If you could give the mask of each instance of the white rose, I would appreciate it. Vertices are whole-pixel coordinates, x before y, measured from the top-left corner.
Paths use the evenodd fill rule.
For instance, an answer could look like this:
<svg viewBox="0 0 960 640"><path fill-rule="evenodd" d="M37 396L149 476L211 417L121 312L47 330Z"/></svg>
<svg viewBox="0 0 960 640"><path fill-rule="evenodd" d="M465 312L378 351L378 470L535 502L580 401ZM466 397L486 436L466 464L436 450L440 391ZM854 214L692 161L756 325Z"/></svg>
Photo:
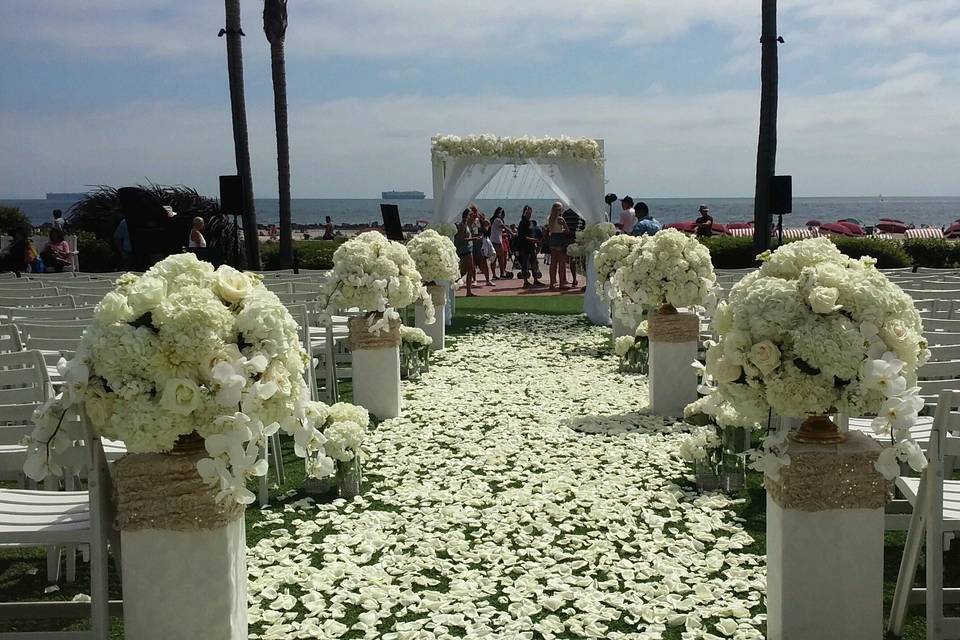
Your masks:
<svg viewBox="0 0 960 640"><path fill-rule="evenodd" d="M741 377L743 372L742 367L729 361L726 357L719 357L716 361L714 366L710 372L720 383L731 383L735 382Z"/></svg>
<svg viewBox="0 0 960 640"><path fill-rule="evenodd" d="M106 324L111 324L120 322L125 323L134 319L132 310L129 305L126 297L116 291L112 291L107 293L97 306L96 313L96 317L98 321Z"/></svg>
<svg viewBox="0 0 960 640"><path fill-rule="evenodd" d="M842 307L836 304L839 294L838 289L831 287L814 287L810 293L807 300L811 308L815 313L822 314L830 314Z"/></svg>
<svg viewBox="0 0 960 640"><path fill-rule="evenodd" d="M750 361L765 375L770 373L780 365L781 355L780 351L774 343L767 339L752 346L750 350L749 357Z"/></svg>
<svg viewBox="0 0 960 640"><path fill-rule="evenodd" d="M187 416L200 406L202 399L201 389L193 381L183 378L172 378L166 382L160 401L161 406L173 413Z"/></svg>
<svg viewBox="0 0 960 640"><path fill-rule="evenodd" d="M216 280L214 286L214 290L219 297L226 302L233 304L237 303L244 299L250 292L253 286L252 282L248 276L228 265L221 265L216 272Z"/></svg>
<svg viewBox="0 0 960 640"><path fill-rule="evenodd" d="M146 313L156 308L162 301L166 295L166 283L162 278L151 276L143 276L132 286L128 295L127 301L131 309L133 318L137 318Z"/></svg>
<svg viewBox="0 0 960 640"><path fill-rule="evenodd" d="M739 365L746 361L746 355L751 345L751 340L749 335L745 332L733 330L725 335L724 344L724 356L729 362Z"/></svg>
<svg viewBox="0 0 960 640"><path fill-rule="evenodd" d="M896 319L885 322L880 331L880 337L888 347L895 352L897 352L912 341L912 331L903 321Z"/></svg>

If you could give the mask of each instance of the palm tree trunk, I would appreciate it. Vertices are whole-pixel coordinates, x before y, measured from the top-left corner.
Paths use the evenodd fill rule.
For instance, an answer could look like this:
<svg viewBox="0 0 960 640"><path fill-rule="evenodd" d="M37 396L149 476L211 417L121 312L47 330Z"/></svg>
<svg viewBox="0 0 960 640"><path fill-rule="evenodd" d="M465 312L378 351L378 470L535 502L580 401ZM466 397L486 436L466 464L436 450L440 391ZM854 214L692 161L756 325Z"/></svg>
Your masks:
<svg viewBox="0 0 960 640"><path fill-rule="evenodd" d="M240 17L240 0L225 0L227 56L235 152L237 169L243 184L244 211L242 216L246 251L247 267L256 270L262 269L254 202L252 173L249 148L247 123L245 105Z"/></svg>
<svg viewBox="0 0 960 640"><path fill-rule="evenodd" d="M285 48L284 41L286 21L286 2L278 3L274 0L266 0L264 15L264 28L271 46L271 65L274 96L275 125L276 129L278 174L279 202L280 257L283 268L290 268L293 264L293 253L291 219L291 197L287 101L285 71ZM282 12L283 29L277 28L272 31L267 21L271 2L280 5L277 10Z"/></svg>
<svg viewBox="0 0 960 640"><path fill-rule="evenodd" d="M762 0L762 19L761 96L754 213L754 253L759 254L770 248L771 220L771 177L775 175L777 138L778 76L778 69L776 0Z"/></svg>

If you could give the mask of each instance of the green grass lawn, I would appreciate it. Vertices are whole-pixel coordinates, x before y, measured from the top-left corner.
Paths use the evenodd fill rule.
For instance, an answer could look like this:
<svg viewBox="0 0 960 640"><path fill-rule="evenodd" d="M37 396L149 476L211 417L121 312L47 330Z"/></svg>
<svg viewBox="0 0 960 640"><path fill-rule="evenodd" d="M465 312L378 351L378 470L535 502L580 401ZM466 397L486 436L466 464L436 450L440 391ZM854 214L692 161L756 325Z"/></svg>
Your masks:
<svg viewBox="0 0 960 640"><path fill-rule="evenodd" d="M46 593L45 557L42 549L0 550L0 597L5 602L23 600L68 600L78 593L90 593L85 563L78 562L78 581L73 585L60 584L57 591ZM457 317L448 332L451 338L451 348L456 348L457 335L483 328L485 314L523 313L580 314L583 296L535 297L504 296L498 297L457 298ZM737 515L756 542L746 551L759 554L765 553L765 515L766 499L760 475L751 471L746 489L742 494L743 501L736 508ZM291 440L286 439L283 452L286 475L285 483L271 489L271 512L284 512L284 505L305 497L303 463L293 455ZM896 580L904 538L904 533L887 533L885 537L884 578L884 612L888 611ZM71 630L87 628L87 621L65 620L40 621L32 620L16 621L0 620L0 632ZM247 543L252 545L275 530L275 525L264 526L264 513L254 507L246 511ZM960 586L960 543L955 542L944 558L946 586ZM925 636L924 605L917 605L911 608L904 637L909 640L923 640ZM119 581L115 570L111 575L111 597L120 597ZM115 619L111 638L122 638L122 622ZM351 398L349 383L341 386L341 398L348 402ZM923 558L921 558L917 586L923 583ZM665 638L679 638L679 631L670 629ZM285 518L299 517L295 510L285 514Z"/></svg>
<svg viewBox="0 0 960 640"><path fill-rule="evenodd" d="M476 315L481 314L528 313L554 315L581 314L583 306L583 295L541 296L480 296L469 298L459 296L456 300L456 314Z"/></svg>

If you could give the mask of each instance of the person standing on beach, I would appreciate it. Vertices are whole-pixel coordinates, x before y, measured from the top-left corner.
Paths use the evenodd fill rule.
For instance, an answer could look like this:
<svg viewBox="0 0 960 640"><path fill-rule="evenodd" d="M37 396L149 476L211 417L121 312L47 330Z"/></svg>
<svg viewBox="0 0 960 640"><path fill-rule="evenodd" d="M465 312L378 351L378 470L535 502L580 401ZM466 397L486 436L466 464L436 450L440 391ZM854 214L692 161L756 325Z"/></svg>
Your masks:
<svg viewBox="0 0 960 640"><path fill-rule="evenodd" d="M53 217L53 227L61 232L65 233L64 222L62 210L58 209L54 209L52 213Z"/></svg>
<svg viewBox="0 0 960 640"><path fill-rule="evenodd" d="M330 216L329 215L325 217L325 221L323 239L326 240L334 240L334 225Z"/></svg>
<svg viewBox="0 0 960 640"><path fill-rule="evenodd" d="M576 266L578 260L567 255L567 248L576 241L576 234L585 228L585 221L571 208L567 208L563 214L563 218L567 225L568 231L564 248L564 256L569 265L572 277L572 286L577 288L578 284Z"/></svg>
<svg viewBox="0 0 960 640"><path fill-rule="evenodd" d="M523 288L543 285L535 274L533 286L529 281L531 269L531 260L537 260L537 249L539 243L534 234L534 230L531 219L533 212L532 207L525 205L523 209L522 218L517 227L516 237L521 268L520 276L523 280Z"/></svg>
<svg viewBox="0 0 960 640"><path fill-rule="evenodd" d="M473 283L475 276L475 268L473 262L473 249L472 244L473 238L470 233L469 219L472 211L468 208L462 212L461 221L457 226L457 232L454 237L454 243L456 252L460 262L460 269L461 277L466 276L466 297L474 297L475 295L472 290Z"/></svg>
<svg viewBox="0 0 960 640"><path fill-rule="evenodd" d="M636 205L636 222L632 228L631 235L638 236L649 235L653 235L664 228L658 220L649 215L649 209L645 202L641 202Z"/></svg>
<svg viewBox="0 0 960 640"><path fill-rule="evenodd" d="M624 233L629 234L631 231L635 223L636 215L634 208L634 200L629 196L624 196L621 200L622 211L620 215L619 222L616 226Z"/></svg>

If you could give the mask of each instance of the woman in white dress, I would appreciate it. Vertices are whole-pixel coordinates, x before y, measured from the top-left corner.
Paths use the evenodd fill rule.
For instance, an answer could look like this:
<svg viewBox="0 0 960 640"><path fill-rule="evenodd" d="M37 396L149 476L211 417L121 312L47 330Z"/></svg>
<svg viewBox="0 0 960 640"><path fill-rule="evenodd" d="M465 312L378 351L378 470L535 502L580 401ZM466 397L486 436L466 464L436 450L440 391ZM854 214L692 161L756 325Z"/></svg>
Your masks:
<svg viewBox="0 0 960 640"><path fill-rule="evenodd" d="M204 229L204 222L203 218L198 216L193 219L193 226L189 237L188 248L195 249L206 248L207 244L202 232Z"/></svg>

